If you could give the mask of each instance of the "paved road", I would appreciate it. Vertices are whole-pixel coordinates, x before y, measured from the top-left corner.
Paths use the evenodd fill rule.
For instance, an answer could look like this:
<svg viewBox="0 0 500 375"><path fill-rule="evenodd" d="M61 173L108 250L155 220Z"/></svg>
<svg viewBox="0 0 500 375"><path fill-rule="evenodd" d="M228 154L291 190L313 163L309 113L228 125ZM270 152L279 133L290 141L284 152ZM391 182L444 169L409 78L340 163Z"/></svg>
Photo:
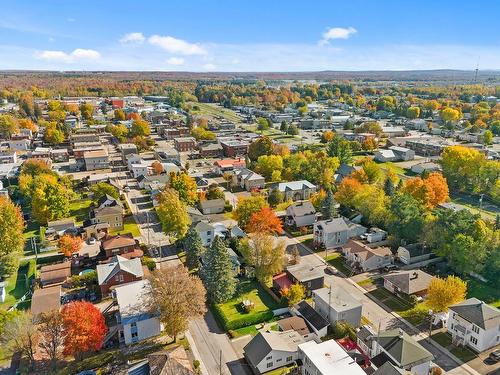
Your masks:
<svg viewBox="0 0 500 375"><path fill-rule="evenodd" d="M367 296L366 291L349 279L337 276L325 274L325 284L334 286L335 285L340 286L363 304L363 314L372 324L376 330L380 324L381 330L388 329L401 328L406 332L411 335L435 356L435 362L446 371L453 370L453 374L478 374L475 370L466 365L460 366L458 362L445 353L441 351L435 346L426 341L427 333L421 333L413 327L411 328L395 315L387 311ZM296 238L282 237L286 242L288 249L292 246L297 246L301 255L300 263L309 265L312 268L318 267L324 270L326 266L323 259L302 244Z"/></svg>

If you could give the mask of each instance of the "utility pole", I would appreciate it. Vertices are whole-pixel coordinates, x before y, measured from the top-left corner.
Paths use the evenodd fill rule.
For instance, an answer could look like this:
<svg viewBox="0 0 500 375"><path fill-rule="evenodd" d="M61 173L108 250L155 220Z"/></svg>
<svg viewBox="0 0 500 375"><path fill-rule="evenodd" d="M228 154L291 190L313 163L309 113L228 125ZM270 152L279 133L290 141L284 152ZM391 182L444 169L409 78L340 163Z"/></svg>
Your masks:
<svg viewBox="0 0 500 375"><path fill-rule="evenodd" d="M329 291L329 298L328 315L328 321L330 325L331 319L331 297L332 291L332 287L330 284Z"/></svg>
<svg viewBox="0 0 500 375"><path fill-rule="evenodd" d="M222 350L220 350L219 355L219 375L222 375Z"/></svg>
<svg viewBox="0 0 500 375"><path fill-rule="evenodd" d="M150 230L149 215L149 211L146 211L147 227L147 235L148 249L150 246Z"/></svg>
<svg viewBox="0 0 500 375"><path fill-rule="evenodd" d="M430 319L429 326L429 338L428 336L429 341L431 341L432 327L433 314L433 310L431 308L429 311L429 321Z"/></svg>

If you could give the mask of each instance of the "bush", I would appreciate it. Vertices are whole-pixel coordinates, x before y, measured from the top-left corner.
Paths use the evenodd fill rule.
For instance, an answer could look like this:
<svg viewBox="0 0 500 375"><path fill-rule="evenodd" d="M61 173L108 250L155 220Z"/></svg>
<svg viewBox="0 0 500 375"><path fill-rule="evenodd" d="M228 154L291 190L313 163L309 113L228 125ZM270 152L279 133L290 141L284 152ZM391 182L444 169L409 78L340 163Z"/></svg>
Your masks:
<svg viewBox="0 0 500 375"><path fill-rule="evenodd" d="M232 212L233 208L233 207L230 203L226 201L224 208L224 211L227 212Z"/></svg>
<svg viewBox="0 0 500 375"><path fill-rule="evenodd" d="M218 305L212 305L214 314L216 318L223 327L225 331L235 330L240 328L265 322L271 320L274 316L273 311L264 311L259 313L255 313L247 316L243 316L240 318L229 321L221 309Z"/></svg>
<svg viewBox="0 0 500 375"><path fill-rule="evenodd" d="M346 322L336 322L334 326L333 327L333 336L335 339L339 339L344 338L348 335L351 340L355 341L357 340L356 333L355 329L348 323Z"/></svg>
<svg viewBox="0 0 500 375"><path fill-rule="evenodd" d="M142 264L148 266L146 267L150 270L148 271L152 271L156 269L156 263L152 258L145 256L141 259Z"/></svg>

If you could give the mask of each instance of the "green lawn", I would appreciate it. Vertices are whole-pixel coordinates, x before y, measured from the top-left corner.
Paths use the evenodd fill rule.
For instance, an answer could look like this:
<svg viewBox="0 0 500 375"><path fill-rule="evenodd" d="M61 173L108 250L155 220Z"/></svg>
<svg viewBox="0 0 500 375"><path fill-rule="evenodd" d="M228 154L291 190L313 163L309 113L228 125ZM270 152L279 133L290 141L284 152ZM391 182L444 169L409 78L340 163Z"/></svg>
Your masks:
<svg viewBox="0 0 500 375"><path fill-rule="evenodd" d="M7 284L6 289L6 297L4 302L0 306L7 308L11 306L26 293L31 282L35 275L36 270L34 258L29 260L21 262L17 271L12 275L6 279Z"/></svg>
<svg viewBox="0 0 500 375"><path fill-rule="evenodd" d="M25 244L24 255L29 255L33 254L33 250L31 246L31 241L29 240L33 237L35 237L36 238L39 234L40 226L36 221L32 220L28 221L24 231L24 237L26 241Z"/></svg>
<svg viewBox="0 0 500 375"><path fill-rule="evenodd" d="M336 252L326 257L325 259L328 263L334 267L340 272L346 276L349 276L351 273L351 269L347 267L347 266L344 261L342 256L340 253Z"/></svg>
<svg viewBox="0 0 500 375"><path fill-rule="evenodd" d="M467 298L475 297L495 307L500 308L500 289L493 286L472 278L467 280L468 289Z"/></svg>
<svg viewBox="0 0 500 375"><path fill-rule="evenodd" d="M369 292L368 294L382 302L385 305L394 311L398 312L398 313L412 309L412 305L408 301L393 294L387 290L381 287Z"/></svg>
<svg viewBox="0 0 500 375"><path fill-rule="evenodd" d="M364 288L370 288L374 286L373 279L369 278L362 280L356 283L360 286Z"/></svg>
<svg viewBox="0 0 500 375"><path fill-rule="evenodd" d="M443 347L447 349L454 355L465 363L471 361L478 356L470 349L464 346L456 346L452 344L452 339L451 335L445 332L441 332L430 336L433 340Z"/></svg>
<svg viewBox="0 0 500 375"><path fill-rule="evenodd" d="M205 115L214 117L221 116L230 121L236 123L240 123L241 119L233 110L226 108L213 104L208 103L190 102L193 107L197 106L201 109L197 110L192 110L191 113L195 115Z"/></svg>
<svg viewBox="0 0 500 375"><path fill-rule="evenodd" d="M399 315L414 325L417 326L422 324L426 319L428 323L429 312L429 308L425 301L424 301L407 310L397 311Z"/></svg>
<svg viewBox="0 0 500 375"><path fill-rule="evenodd" d="M124 233L131 233L135 237L139 237L141 234L139 228L134 219L133 215L131 215L124 218L124 225L123 229L110 229L110 234L115 235L113 234Z"/></svg>
<svg viewBox="0 0 500 375"><path fill-rule="evenodd" d="M70 203L70 207L69 216L74 218L77 225L81 225L82 224L84 220L88 218L89 210L90 207L92 203L92 200L88 199L83 199L79 200L76 200Z"/></svg>
<svg viewBox="0 0 500 375"><path fill-rule="evenodd" d="M451 335L445 332L440 332L431 336L432 339L440 345L445 348L451 345L452 341Z"/></svg>

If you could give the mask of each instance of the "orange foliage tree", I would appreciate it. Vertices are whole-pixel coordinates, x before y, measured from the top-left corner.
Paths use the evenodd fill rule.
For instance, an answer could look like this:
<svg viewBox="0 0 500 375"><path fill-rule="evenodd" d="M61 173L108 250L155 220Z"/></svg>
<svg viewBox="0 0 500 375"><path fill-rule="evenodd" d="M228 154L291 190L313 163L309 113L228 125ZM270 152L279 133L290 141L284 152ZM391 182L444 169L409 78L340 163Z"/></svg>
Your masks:
<svg viewBox="0 0 500 375"><path fill-rule="evenodd" d="M335 197L336 201L344 205L348 206L352 206L353 200L360 191L362 190L363 186L357 179L349 177L345 177L342 181L339 186L336 193L335 192Z"/></svg>
<svg viewBox="0 0 500 375"><path fill-rule="evenodd" d="M159 175L164 172L164 170L163 166L160 162L156 161L154 161L151 166L154 174L157 175Z"/></svg>
<svg viewBox="0 0 500 375"><path fill-rule="evenodd" d="M58 243L60 251L66 256L69 257L74 253L78 252L81 248L83 241L80 237L74 236L67 234L65 234L60 238Z"/></svg>
<svg viewBox="0 0 500 375"><path fill-rule="evenodd" d="M100 310L91 303L82 301L76 301L65 305L62 309L63 323L66 335L64 341L64 355L72 355L76 358L82 358L84 353L99 350L102 346L107 330L104 317Z"/></svg>
<svg viewBox="0 0 500 375"><path fill-rule="evenodd" d="M403 187L403 192L411 195L423 205L428 208L432 208L448 200L449 196L449 192L447 182L445 178L440 173L434 172L424 179L418 177L408 180Z"/></svg>
<svg viewBox="0 0 500 375"><path fill-rule="evenodd" d="M265 233L267 234L280 233L283 231L282 224L280 220L276 215L274 211L269 207L263 207L261 210L251 215L248 225L246 226L246 230L250 233Z"/></svg>

